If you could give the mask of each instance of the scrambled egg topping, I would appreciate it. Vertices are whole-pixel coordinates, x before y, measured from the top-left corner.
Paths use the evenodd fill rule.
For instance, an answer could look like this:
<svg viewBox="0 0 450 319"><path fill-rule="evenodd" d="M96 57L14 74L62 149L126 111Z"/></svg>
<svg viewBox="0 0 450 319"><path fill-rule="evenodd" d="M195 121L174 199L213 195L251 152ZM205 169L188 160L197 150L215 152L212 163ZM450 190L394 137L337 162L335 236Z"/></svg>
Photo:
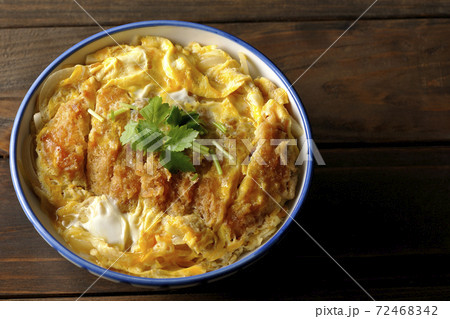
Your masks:
<svg viewBox="0 0 450 319"><path fill-rule="evenodd" d="M294 138L292 131L298 126L286 110L287 94L265 78L252 79L241 64L216 46L202 46L195 42L183 48L162 37L147 36L140 39L139 45L109 46L86 57L86 63L56 72L42 90L38 103L39 125L36 120L36 168L41 186L36 190L54 217L55 227L74 251L102 266L133 275L158 278L197 275L233 263L244 253L253 250L274 233L287 215L279 208L294 197L298 177L294 164L299 152L297 146L286 143L271 145L270 140ZM235 140L235 163L224 157L221 162L222 174L218 173L212 162L204 159L196 167L197 174L180 172L173 174L158 164L158 158L152 154L131 156L119 139L127 122L140 116L134 111L122 114L113 121L108 117L111 111L121 109L121 102L143 107L148 97L161 96L165 102L199 114L208 131L206 138L225 139L225 148L232 147L227 141ZM221 123L228 129L224 132L211 125L215 121ZM102 117L102 121L90 115L89 109Z"/></svg>

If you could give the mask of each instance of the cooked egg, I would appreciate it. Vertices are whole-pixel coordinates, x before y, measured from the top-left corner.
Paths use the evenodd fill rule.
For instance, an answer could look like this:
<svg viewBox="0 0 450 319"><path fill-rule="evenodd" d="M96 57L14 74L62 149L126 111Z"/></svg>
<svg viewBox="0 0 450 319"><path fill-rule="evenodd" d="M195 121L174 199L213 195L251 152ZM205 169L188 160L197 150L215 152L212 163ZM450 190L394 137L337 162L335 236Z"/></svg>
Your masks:
<svg viewBox="0 0 450 319"><path fill-rule="evenodd" d="M116 244L123 249L129 236L129 226L127 221L122 213L112 200L110 200L107 196L103 195L96 198L88 207L89 211L87 215L87 220L85 223L81 223L81 226L88 231L94 236L102 238L109 244Z"/></svg>

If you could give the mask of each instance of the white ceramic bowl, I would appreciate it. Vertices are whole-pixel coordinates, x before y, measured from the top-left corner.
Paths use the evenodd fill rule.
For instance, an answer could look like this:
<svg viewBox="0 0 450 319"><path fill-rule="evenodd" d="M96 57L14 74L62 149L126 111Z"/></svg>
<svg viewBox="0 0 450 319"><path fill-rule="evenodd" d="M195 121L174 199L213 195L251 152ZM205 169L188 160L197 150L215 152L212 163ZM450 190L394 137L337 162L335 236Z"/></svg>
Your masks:
<svg viewBox="0 0 450 319"><path fill-rule="evenodd" d="M214 28L198 24L178 21L164 21L146 21L119 26L94 35L78 43L66 51L56 59L43 71L30 88L19 108L12 130L10 148L10 165L13 184L20 203L26 215L41 236L64 257L76 265L84 268L95 275L114 281L119 281L158 289L189 286L204 282L213 281L232 274L259 258L277 241L291 223L301 206L307 192L311 176L313 163L309 156L311 148L311 133L305 112L299 98L287 79L277 67L265 56L245 42L229 34ZM291 106L289 110L291 114L302 126L304 134L301 138L301 145L307 148L306 153L309 159L304 162L296 198L288 205L290 215L276 233L261 246L253 252L247 254L231 265L200 275L178 278L159 279L138 277L117 272L100 267L81 257L71 250L54 228L47 214L41 209L39 199L34 193L27 178L31 171L30 150L26 147L30 134L30 124L34 112L36 100L40 88L50 74L68 65L78 64L84 64L85 56L106 46L129 43L137 36L153 35L165 37L184 46L193 41L204 45L215 44L238 60L238 52L244 53L248 58L249 70L252 77L263 76L274 82L277 86L285 89L289 96Z"/></svg>

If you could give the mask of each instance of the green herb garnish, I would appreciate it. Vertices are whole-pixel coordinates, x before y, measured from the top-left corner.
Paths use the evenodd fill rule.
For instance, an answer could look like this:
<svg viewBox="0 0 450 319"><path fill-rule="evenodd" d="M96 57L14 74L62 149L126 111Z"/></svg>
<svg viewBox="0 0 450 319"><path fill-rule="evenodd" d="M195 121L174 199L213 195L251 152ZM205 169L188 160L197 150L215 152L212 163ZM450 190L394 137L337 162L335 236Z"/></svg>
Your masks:
<svg viewBox="0 0 450 319"><path fill-rule="evenodd" d="M205 155L210 155L210 149L207 147L196 142L193 142L193 147L194 151L201 154L207 156Z"/></svg>
<svg viewBox="0 0 450 319"><path fill-rule="evenodd" d="M212 144L221 152L231 161L234 161L234 157L230 154L216 141L212 141Z"/></svg>
<svg viewBox="0 0 450 319"><path fill-rule="evenodd" d="M176 106L170 106L166 103L162 103L162 97L155 97L150 99L147 105L139 111L143 118L137 121L131 121L125 126L124 131L121 135L120 140L123 145L129 144L133 150L147 153L158 152L161 164L171 172L174 173L178 171L187 172L193 172L195 169L189 156L182 152L191 147L193 142L198 135L206 133L206 129L202 125L198 113L192 112L185 112Z"/></svg>
<svg viewBox="0 0 450 319"><path fill-rule="evenodd" d="M167 123L171 126L181 126L186 125L187 128L193 129L197 131L202 135L208 132L206 130L203 126L204 125L203 121L199 118L199 114L195 112L185 112L184 110L177 108L172 108L167 119Z"/></svg>
<svg viewBox="0 0 450 319"><path fill-rule="evenodd" d="M163 166L171 172L181 171L184 172L194 172L195 170L194 166L193 166L192 161L188 156L180 152L171 152L167 150L160 153L160 160ZM170 157L168 156L170 153Z"/></svg>
<svg viewBox="0 0 450 319"><path fill-rule="evenodd" d="M214 121L211 123L215 126L221 131L225 134L227 131L227 129L224 124L223 124L219 122Z"/></svg>
<svg viewBox="0 0 450 319"><path fill-rule="evenodd" d="M183 150L192 146L192 143L197 136L198 136L199 132L193 129L189 128L185 125L181 126L176 126L171 128L167 134L170 138L165 145L170 151L177 152L183 151Z"/></svg>
<svg viewBox="0 0 450 319"><path fill-rule="evenodd" d="M115 110L111 110L110 115L110 119L114 121L115 121L115 118L121 114L126 112L131 109L136 110L137 110L137 107L126 103L121 102L120 105L123 106L119 109L114 111Z"/></svg>
<svg viewBox="0 0 450 319"><path fill-rule="evenodd" d="M211 156L213 160L213 161L218 173L218 175L222 175L222 169L219 161L216 154L211 154Z"/></svg>
<svg viewBox="0 0 450 319"><path fill-rule="evenodd" d="M119 104L123 107L121 108L126 108L130 109L137 110L137 106L132 105L127 103L122 102Z"/></svg>
<svg viewBox="0 0 450 319"><path fill-rule="evenodd" d="M111 109L110 116L110 120L111 118L114 122L116 117L117 116L128 111L129 109L130 108L123 107L119 109L114 111L112 110Z"/></svg>
<svg viewBox="0 0 450 319"><path fill-rule="evenodd" d="M105 121L104 120L104 118L100 115L91 109L88 109L88 113L92 115L95 118L101 122Z"/></svg>

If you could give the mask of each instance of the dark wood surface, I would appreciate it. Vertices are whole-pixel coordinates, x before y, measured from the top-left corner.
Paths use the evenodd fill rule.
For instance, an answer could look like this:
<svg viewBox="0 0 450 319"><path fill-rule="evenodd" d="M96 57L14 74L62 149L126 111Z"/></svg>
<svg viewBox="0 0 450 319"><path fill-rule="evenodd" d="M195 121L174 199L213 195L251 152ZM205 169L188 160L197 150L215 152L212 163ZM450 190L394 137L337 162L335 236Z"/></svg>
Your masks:
<svg viewBox="0 0 450 319"><path fill-rule="evenodd" d="M100 0L77 0L101 25L107 26L145 20L168 19L207 23L222 22L247 22L309 20L320 20L355 19L375 0L360 0L297 0L291 1L255 0L199 0L195 1L183 0L150 1L146 0L135 0L131 6L128 1L112 0L108 1ZM5 0L0 13L0 25L7 27L27 27L64 25L69 26L96 25L77 5L74 1L34 0ZM420 0L380 0L364 17L377 19L393 18L450 17L450 0L430 0L425 2Z"/></svg>
<svg viewBox="0 0 450 319"><path fill-rule="evenodd" d="M377 300L448 300L450 296L450 48L450 1L381 0L295 84L309 117L315 140L327 165L316 166L309 194L296 220ZM11 184L8 155L10 129L20 102L32 82L49 63L70 46L100 30L73 1L14 1L8 0L0 3L0 54L2 69L0 73L0 204L2 220L0 224L0 299L75 299L97 278L68 262L44 242L22 212ZM136 1L132 4L120 1L84 1L78 1L103 25L107 27L147 19L178 19L208 24L240 37L264 53L293 81L374 1L363 0L327 1ZM267 256L236 275L214 283L193 288L160 292L99 280L83 298L101 300L240 300L244 299L319 300L369 299L328 256L324 254L295 224L285 237Z"/></svg>

